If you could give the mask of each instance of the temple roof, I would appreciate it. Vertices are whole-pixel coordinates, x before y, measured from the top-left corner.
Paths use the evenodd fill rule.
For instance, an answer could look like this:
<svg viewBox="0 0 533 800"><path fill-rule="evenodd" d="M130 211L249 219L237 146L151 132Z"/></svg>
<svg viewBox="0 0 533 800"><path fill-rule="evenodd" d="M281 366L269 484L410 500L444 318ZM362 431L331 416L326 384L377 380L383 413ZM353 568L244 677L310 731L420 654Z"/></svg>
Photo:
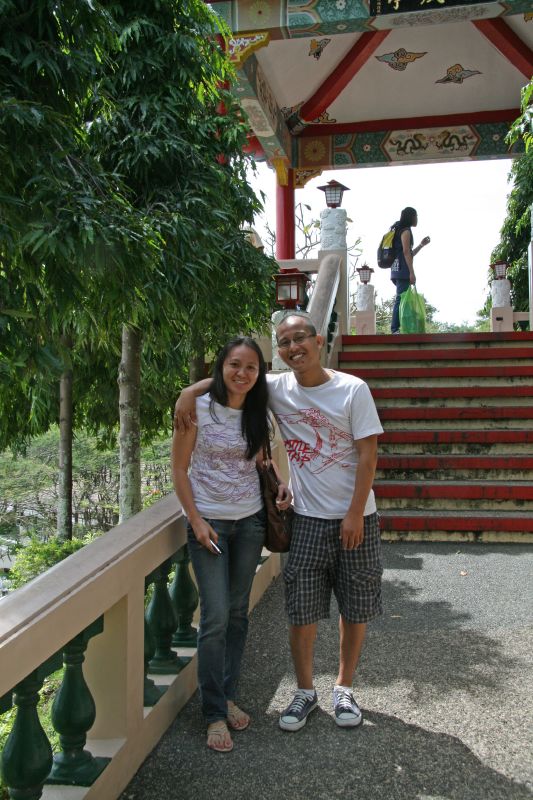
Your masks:
<svg viewBox="0 0 533 800"><path fill-rule="evenodd" d="M239 71L237 92L251 125L250 151L274 165L283 184L291 167L299 185L325 169L510 156L505 137L511 122L519 115L521 89L533 75L533 0L508 0L500 3L447 0L235 0L210 4L233 31L226 46Z"/></svg>

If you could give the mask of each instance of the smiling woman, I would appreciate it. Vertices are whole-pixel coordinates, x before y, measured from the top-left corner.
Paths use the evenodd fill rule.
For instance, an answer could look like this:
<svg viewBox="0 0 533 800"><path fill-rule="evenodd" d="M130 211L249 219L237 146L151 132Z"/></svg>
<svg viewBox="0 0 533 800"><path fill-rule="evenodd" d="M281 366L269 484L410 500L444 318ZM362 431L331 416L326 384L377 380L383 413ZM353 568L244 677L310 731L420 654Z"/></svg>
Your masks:
<svg viewBox="0 0 533 800"><path fill-rule="evenodd" d="M240 731L249 725L249 716L234 704L247 631L249 595L263 545L265 517L256 464L269 435L267 404L266 365L258 345L249 337L238 337L227 343L217 356L208 393L196 399L196 425L183 432L175 431L172 450L172 466L174 486L188 519L188 546L200 593L201 611L198 647L198 677L203 709L208 725L208 748L227 753L234 747L228 728ZM278 496L280 509L288 508L290 495L285 484L281 482Z"/></svg>

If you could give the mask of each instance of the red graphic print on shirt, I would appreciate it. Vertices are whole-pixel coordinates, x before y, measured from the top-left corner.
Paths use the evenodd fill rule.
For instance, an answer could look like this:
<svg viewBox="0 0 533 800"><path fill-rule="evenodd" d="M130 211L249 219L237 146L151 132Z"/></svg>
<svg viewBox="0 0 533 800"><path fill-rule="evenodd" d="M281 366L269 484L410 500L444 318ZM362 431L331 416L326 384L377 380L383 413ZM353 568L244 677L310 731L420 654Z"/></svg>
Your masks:
<svg viewBox="0 0 533 800"><path fill-rule="evenodd" d="M353 438L350 433L344 431L333 425L318 409L308 408L289 414L275 414L278 422L283 431L283 426L302 425L307 426L311 429L315 439L314 446L300 439L290 438L284 440L289 460L302 468L307 462L316 462L311 465L310 471L317 475L335 464L342 468L351 466L347 463L343 463L346 456L354 450ZM329 454L323 452L326 439L327 441Z"/></svg>

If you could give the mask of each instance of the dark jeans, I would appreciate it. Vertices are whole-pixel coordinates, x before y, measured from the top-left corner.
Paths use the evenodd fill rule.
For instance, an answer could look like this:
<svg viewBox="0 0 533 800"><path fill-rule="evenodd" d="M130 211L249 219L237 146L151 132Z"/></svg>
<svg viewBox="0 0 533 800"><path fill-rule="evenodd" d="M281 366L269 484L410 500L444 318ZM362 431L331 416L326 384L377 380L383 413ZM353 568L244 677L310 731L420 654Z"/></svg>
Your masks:
<svg viewBox="0 0 533 800"><path fill-rule="evenodd" d="M264 510L255 514L237 521L207 519L209 523L217 533L222 555L212 554L198 542L192 530L188 524L188 546L200 594L200 622L198 642L198 679L203 711L208 723L227 718L227 701L235 699L240 667L248 629L248 608L250 591L264 542Z"/></svg>
<svg viewBox="0 0 533 800"><path fill-rule="evenodd" d="M396 294L392 311L391 330L392 333L397 333L400 329L400 323L399 314L401 295L410 287L410 280L397 278L393 281L396 286Z"/></svg>

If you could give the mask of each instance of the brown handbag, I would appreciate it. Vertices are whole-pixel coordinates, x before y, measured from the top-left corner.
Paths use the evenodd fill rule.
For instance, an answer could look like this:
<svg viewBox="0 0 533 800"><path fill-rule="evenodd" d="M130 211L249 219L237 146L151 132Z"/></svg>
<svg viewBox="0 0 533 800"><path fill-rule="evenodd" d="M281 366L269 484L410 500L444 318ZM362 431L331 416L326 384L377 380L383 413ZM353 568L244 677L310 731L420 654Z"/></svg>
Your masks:
<svg viewBox="0 0 533 800"><path fill-rule="evenodd" d="M294 509L291 507L285 511L280 511L276 505L279 483L271 462L271 452L269 441L263 447L263 461L257 465L260 483L266 514L265 546L271 553L282 553L289 551Z"/></svg>

